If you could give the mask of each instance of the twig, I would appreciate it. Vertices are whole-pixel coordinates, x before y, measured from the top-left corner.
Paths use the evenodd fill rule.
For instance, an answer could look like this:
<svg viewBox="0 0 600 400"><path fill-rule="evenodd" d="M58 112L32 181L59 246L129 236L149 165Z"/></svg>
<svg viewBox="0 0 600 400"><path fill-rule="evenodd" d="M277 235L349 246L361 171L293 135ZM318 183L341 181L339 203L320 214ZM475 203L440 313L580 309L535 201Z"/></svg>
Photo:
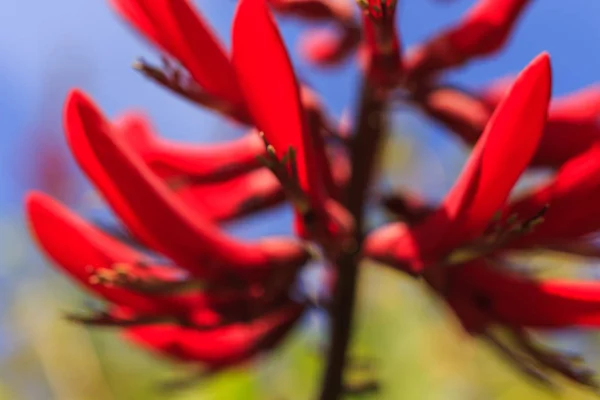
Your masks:
<svg viewBox="0 0 600 400"><path fill-rule="evenodd" d="M320 400L334 400L340 398L344 390L343 375L346 359L346 352L349 345L357 281L360 248L363 238L363 214L367 197L368 187L370 183L378 147L384 128L385 94L376 91L365 81L362 88L356 129L351 148L352 174L347 190L345 201L345 205L355 220L355 234L353 246L344 249L335 262L338 272L338 277L335 289L331 317L331 343L327 356L327 365Z"/></svg>

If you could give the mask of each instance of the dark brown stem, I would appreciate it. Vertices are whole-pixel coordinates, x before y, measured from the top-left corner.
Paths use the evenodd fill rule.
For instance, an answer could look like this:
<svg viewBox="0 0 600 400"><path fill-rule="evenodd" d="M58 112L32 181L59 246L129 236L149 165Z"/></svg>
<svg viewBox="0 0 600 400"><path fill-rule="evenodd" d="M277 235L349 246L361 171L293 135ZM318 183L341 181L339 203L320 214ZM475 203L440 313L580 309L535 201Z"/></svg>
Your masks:
<svg viewBox="0 0 600 400"><path fill-rule="evenodd" d="M150 65L140 58L133 64L133 68L139 71L145 76L159 85L188 100L196 104L225 115L244 124L250 125L251 120L244 109L240 109L235 105L229 104L222 101L207 93L192 80L187 77L185 72L172 65L165 58L163 61L164 66L163 68Z"/></svg>
<svg viewBox="0 0 600 400"><path fill-rule="evenodd" d="M362 89L357 121L351 149L352 175L346 192L345 205L355 220L355 234L353 246L342 251L335 263L338 273L331 313L331 344L328 351L326 368L322 391L320 396L320 400L332 400L339 399L343 392L343 373L347 357L346 353L349 345L356 290L360 249L363 238L363 215L369 186L376 158L378 144L384 130L385 95L377 92L365 82Z"/></svg>

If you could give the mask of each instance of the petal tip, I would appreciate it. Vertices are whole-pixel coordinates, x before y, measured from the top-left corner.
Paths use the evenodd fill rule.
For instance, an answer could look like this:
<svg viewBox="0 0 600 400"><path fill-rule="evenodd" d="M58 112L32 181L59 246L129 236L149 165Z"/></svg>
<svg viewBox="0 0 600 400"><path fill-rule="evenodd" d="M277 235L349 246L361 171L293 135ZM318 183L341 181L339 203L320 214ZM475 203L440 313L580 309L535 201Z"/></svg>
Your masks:
<svg viewBox="0 0 600 400"><path fill-rule="evenodd" d="M543 69L546 73L550 74L551 72L551 59L550 54L546 51L544 51L537 56L536 56L532 62L532 64L538 65L537 66L541 69Z"/></svg>
<svg viewBox="0 0 600 400"><path fill-rule="evenodd" d="M81 89L75 88L76 89L71 89L67 95L65 103L65 109L69 110L84 104L91 102L89 98Z"/></svg>
<svg viewBox="0 0 600 400"><path fill-rule="evenodd" d="M82 109L91 104L91 100L84 92L79 89L72 89L67 95L64 105L64 125L67 132L68 132L73 119L78 118Z"/></svg>
<svg viewBox="0 0 600 400"><path fill-rule="evenodd" d="M37 214L40 211L45 210L50 203L54 201L50 196L40 191L33 190L28 192L25 196L25 209L30 221L32 216Z"/></svg>
<svg viewBox="0 0 600 400"><path fill-rule="evenodd" d="M38 238L40 232L44 231L44 227L48 226L48 222L52 221L53 217L56 213L57 201L50 196L42 192L36 191L29 191L25 197L25 213L29 228L34 237Z"/></svg>

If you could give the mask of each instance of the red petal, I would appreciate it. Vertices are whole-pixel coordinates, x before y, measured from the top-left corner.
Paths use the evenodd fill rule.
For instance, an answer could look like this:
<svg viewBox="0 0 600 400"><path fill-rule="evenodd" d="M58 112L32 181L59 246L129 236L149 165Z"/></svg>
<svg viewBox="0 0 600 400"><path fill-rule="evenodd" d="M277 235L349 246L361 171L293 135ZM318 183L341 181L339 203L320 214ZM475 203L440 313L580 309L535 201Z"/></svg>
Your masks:
<svg viewBox="0 0 600 400"><path fill-rule="evenodd" d="M429 252L424 249L427 244L427 237L433 237L438 231L432 231L430 236L422 229L418 229L426 225L417 225L413 231L404 223L397 222L388 224L380 228L368 235L364 243L363 252L366 256L376 261L388 264L393 267L406 272L416 275L420 274L427 262L423 259L423 255L435 258L438 254L433 251ZM433 227L432 222L425 227Z"/></svg>
<svg viewBox="0 0 600 400"><path fill-rule="evenodd" d="M137 155L100 123L102 117L98 110L88 101L80 97L75 105L85 125L84 130L94 154L104 168L126 203L134 213L146 232L160 245L160 249L180 265L201 276L219 274L228 271L239 274L243 273L246 277L256 279L258 271L266 272L280 264L282 258L293 267L303 263L307 256L303 247L292 241L276 242L288 244L282 254L279 246L274 254L269 243L247 244L234 240L225 235L201 214L188 207L169 190L149 169Z"/></svg>
<svg viewBox="0 0 600 400"><path fill-rule="evenodd" d="M87 129L96 129L111 130L108 122L97 110L89 98L79 91L75 90L70 93L66 101L64 115L64 124L66 137L70 148L79 165L125 225L132 235L146 245L155 249L161 249L160 245L146 230L135 213L127 203L91 149L87 134ZM83 105L93 109L94 119L85 120L79 108Z"/></svg>
<svg viewBox="0 0 600 400"><path fill-rule="evenodd" d="M332 66L341 62L351 55L356 49L360 41L360 30L356 29L345 28L341 33L335 32L328 28L314 28L302 35L300 46L300 51L303 56L311 62L323 66Z"/></svg>
<svg viewBox="0 0 600 400"><path fill-rule="evenodd" d="M132 328L127 330L126 334L129 339L150 349L181 360L201 362L213 369L218 369L246 361L261 352L269 349L281 341L291 329L302 314L303 306L293 304L266 315L252 322L229 325L211 330L202 331L171 325L157 325Z"/></svg>
<svg viewBox="0 0 600 400"><path fill-rule="evenodd" d="M240 104L242 100L240 90L228 57L209 26L195 10L188 0L110 0L119 14L151 40L156 45L182 63L204 90L218 98L235 105Z"/></svg>
<svg viewBox="0 0 600 400"><path fill-rule="evenodd" d="M154 134L146 119L141 115L130 113L117 120L115 128L120 132L124 139L155 173L164 179L181 179L182 188L175 188L177 195L183 199L187 205L198 210L212 221L224 221L238 218L282 202L285 198L281 185L270 171L264 168L245 173L260 166L257 157L265 152L264 143L256 134L250 133L237 140L221 144L211 145L175 144L161 139Z"/></svg>
<svg viewBox="0 0 600 400"><path fill-rule="evenodd" d="M150 314L164 312L170 309L169 304L160 298L145 296L119 287L90 283L90 278L94 269L113 270L116 263L133 264L146 260L144 256L100 231L67 209L51 198L41 193L33 192L28 195L26 202L27 215L31 229L39 244L53 261L72 278L90 291L113 303L126 306L142 314ZM179 280L182 271L175 268L163 268L147 267L146 273L151 275L160 274L160 279Z"/></svg>
<svg viewBox="0 0 600 400"><path fill-rule="evenodd" d="M301 47L303 55L311 61L323 65L337 64L347 57L356 49L361 37L360 29L354 18L354 10L351 2L340 2L336 0L268 0L273 9L282 15L298 17L310 21L320 21L334 24L335 29L328 29L311 28L308 33L302 36Z"/></svg>
<svg viewBox="0 0 600 400"><path fill-rule="evenodd" d="M515 183L528 164L537 146L544 126L551 85L551 71L547 54L543 54L535 59L519 76L509 93L495 111L456 183L436 211L422 223L408 230L400 224L391 224L370 234L365 245L365 253L373 258L419 274L425 264L443 256L457 246L474 239L483 233L495 213L501 209Z"/></svg>
<svg viewBox="0 0 600 400"><path fill-rule="evenodd" d="M396 27L395 18L397 5L395 1L384 2L380 1L371 1L369 5L362 6L365 11L363 14L363 32L367 53L367 72L370 79L380 86L391 87L399 82L401 71L402 73L401 50L400 39Z"/></svg>
<svg viewBox="0 0 600 400"><path fill-rule="evenodd" d="M560 243L561 241L574 239L584 235L592 233L600 229L600 216L597 212L597 207L600 202L600 146L596 145L586 152L566 163L558 172L552 181L543 185L528 195L511 205L507 210L507 215L516 214L523 220L538 213L545 205L550 206L545 214L543 223L537 226L533 232L523 237L513 244L517 246L527 246Z"/></svg>
<svg viewBox="0 0 600 400"><path fill-rule="evenodd" d="M487 226L495 213L500 210L518 179L529 163L536 150L542 134L546 118L551 89L551 71L549 56L545 52L534 60L522 71L508 94L494 112L457 181L442 203L441 208L452 224L452 228L448 230L445 243L440 245L449 250L454 246L479 236Z"/></svg>
<svg viewBox="0 0 600 400"><path fill-rule="evenodd" d="M451 132L458 135L469 144L473 144L477 142L482 133L485 126L498 102L492 108L484 101L478 97L461 90L451 87L432 87L416 93L416 100L421 108L432 118L448 127Z"/></svg>
<svg viewBox="0 0 600 400"><path fill-rule="evenodd" d="M266 138L275 148L280 159L291 146L296 150L297 155L299 179L302 186L310 195L314 206L321 206L325 199L325 192L316 167L314 152L325 150L314 148L306 126L300 99L299 87L289 58L280 35L264 0L240 0L236 14L233 29L233 63L250 113L258 129L264 132Z"/></svg>
<svg viewBox="0 0 600 400"><path fill-rule="evenodd" d="M406 62L406 67L414 77L421 77L445 69L461 65L475 58L495 53L502 47L512 32L514 26L525 7L529 4L529 0L480 0L468 13L458 25L437 35L426 43L421 45L409 52Z"/></svg>
<svg viewBox="0 0 600 400"><path fill-rule="evenodd" d="M586 120L597 120L600 113L600 85L595 84L570 94L569 94L555 100L551 107L552 115L559 120L579 121Z"/></svg>
<svg viewBox="0 0 600 400"><path fill-rule="evenodd" d="M194 185L182 189L177 192L187 205L195 209L202 210L203 214L214 221L226 221L242 217L250 213L262 210L281 203L285 200L285 195L279 182L268 169L260 169L237 177L222 183L205 185Z"/></svg>
<svg viewBox="0 0 600 400"><path fill-rule="evenodd" d="M470 299L484 302L487 314L492 319L510 325L538 328L555 328L569 326L600 326L600 284L593 282L577 282L555 281L536 282L521 278L507 271L501 271L488 266L482 263L472 263L458 268L452 276L452 296L456 298Z"/></svg>
<svg viewBox="0 0 600 400"><path fill-rule="evenodd" d="M315 148L322 148L324 151L315 152L315 161L317 170L320 171L322 181L329 196L335 198L339 198L340 194L339 186L334 177L334 168L340 168L341 164L344 160L342 155L336 160L330 160L330 156L328 156L325 140L327 122L324 115L323 107L317 94L310 88L303 86L301 89L301 100L305 110L307 129L311 137L311 142Z"/></svg>
<svg viewBox="0 0 600 400"><path fill-rule="evenodd" d="M548 113L548 120L540 146L532 163L536 165L559 167L571 158L586 151L592 145L600 139L600 123L598 122L600 114L600 86L595 85L576 92L553 100ZM492 107L499 101L499 97L506 91L506 87L510 84L510 79L505 78L483 90L482 98Z"/></svg>
<svg viewBox="0 0 600 400"><path fill-rule="evenodd" d="M138 153L154 172L164 178L192 175L196 180L217 181L228 179L259 167L257 157L265 154L265 147L263 142L255 133L248 133L241 138L224 143L207 145L180 144L164 140L156 135L146 118L138 114L131 113L125 115L115 122L115 129L120 132L126 142Z"/></svg>
<svg viewBox="0 0 600 400"><path fill-rule="evenodd" d="M548 119L537 151L531 163L532 166L542 166L559 167L571 158L584 152L600 139L600 125L597 120L600 115L600 91L598 86L592 86L580 91L552 100L548 113ZM458 135L468 143L473 144L478 140L489 117L512 83L513 79L503 78L486 87L478 96L450 87L439 87L417 94L417 100L422 108L433 118L447 126L452 132Z"/></svg>

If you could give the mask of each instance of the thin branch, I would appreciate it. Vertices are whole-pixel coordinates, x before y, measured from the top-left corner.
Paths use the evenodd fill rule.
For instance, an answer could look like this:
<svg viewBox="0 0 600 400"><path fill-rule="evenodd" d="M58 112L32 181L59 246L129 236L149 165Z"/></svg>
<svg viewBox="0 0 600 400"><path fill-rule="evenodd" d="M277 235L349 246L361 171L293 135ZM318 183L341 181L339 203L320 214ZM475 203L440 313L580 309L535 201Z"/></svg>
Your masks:
<svg viewBox="0 0 600 400"><path fill-rule="evenodd" d="M250 119L245 109L240 109L237 105L227 103L207 93L192 80L183 69L171 64L168 59L163 58L163 68L151 65L142 59L136 60L133 65L134 69L139 71L146 77L161 86L186 99L200 106L232 118L244 124L250 124Z"/></svg>
<svg viewBox="0 0 600 400"><path fill-rule="evenodd" d="M384 129L385 94L376 91L365 81L362 88L357 122L351 148L352 174L346 193L345 205L355 220L355 234L353 246L343 250L335 262L338 272L338 276L334 295L331 319L331 344L328 352L326 370L320 400L332 400L339 399L344 391L343 375L347 357L346 353L349 345L356 293L359 258L359 252L363 238L363 215L379 143Z"/></svg>

